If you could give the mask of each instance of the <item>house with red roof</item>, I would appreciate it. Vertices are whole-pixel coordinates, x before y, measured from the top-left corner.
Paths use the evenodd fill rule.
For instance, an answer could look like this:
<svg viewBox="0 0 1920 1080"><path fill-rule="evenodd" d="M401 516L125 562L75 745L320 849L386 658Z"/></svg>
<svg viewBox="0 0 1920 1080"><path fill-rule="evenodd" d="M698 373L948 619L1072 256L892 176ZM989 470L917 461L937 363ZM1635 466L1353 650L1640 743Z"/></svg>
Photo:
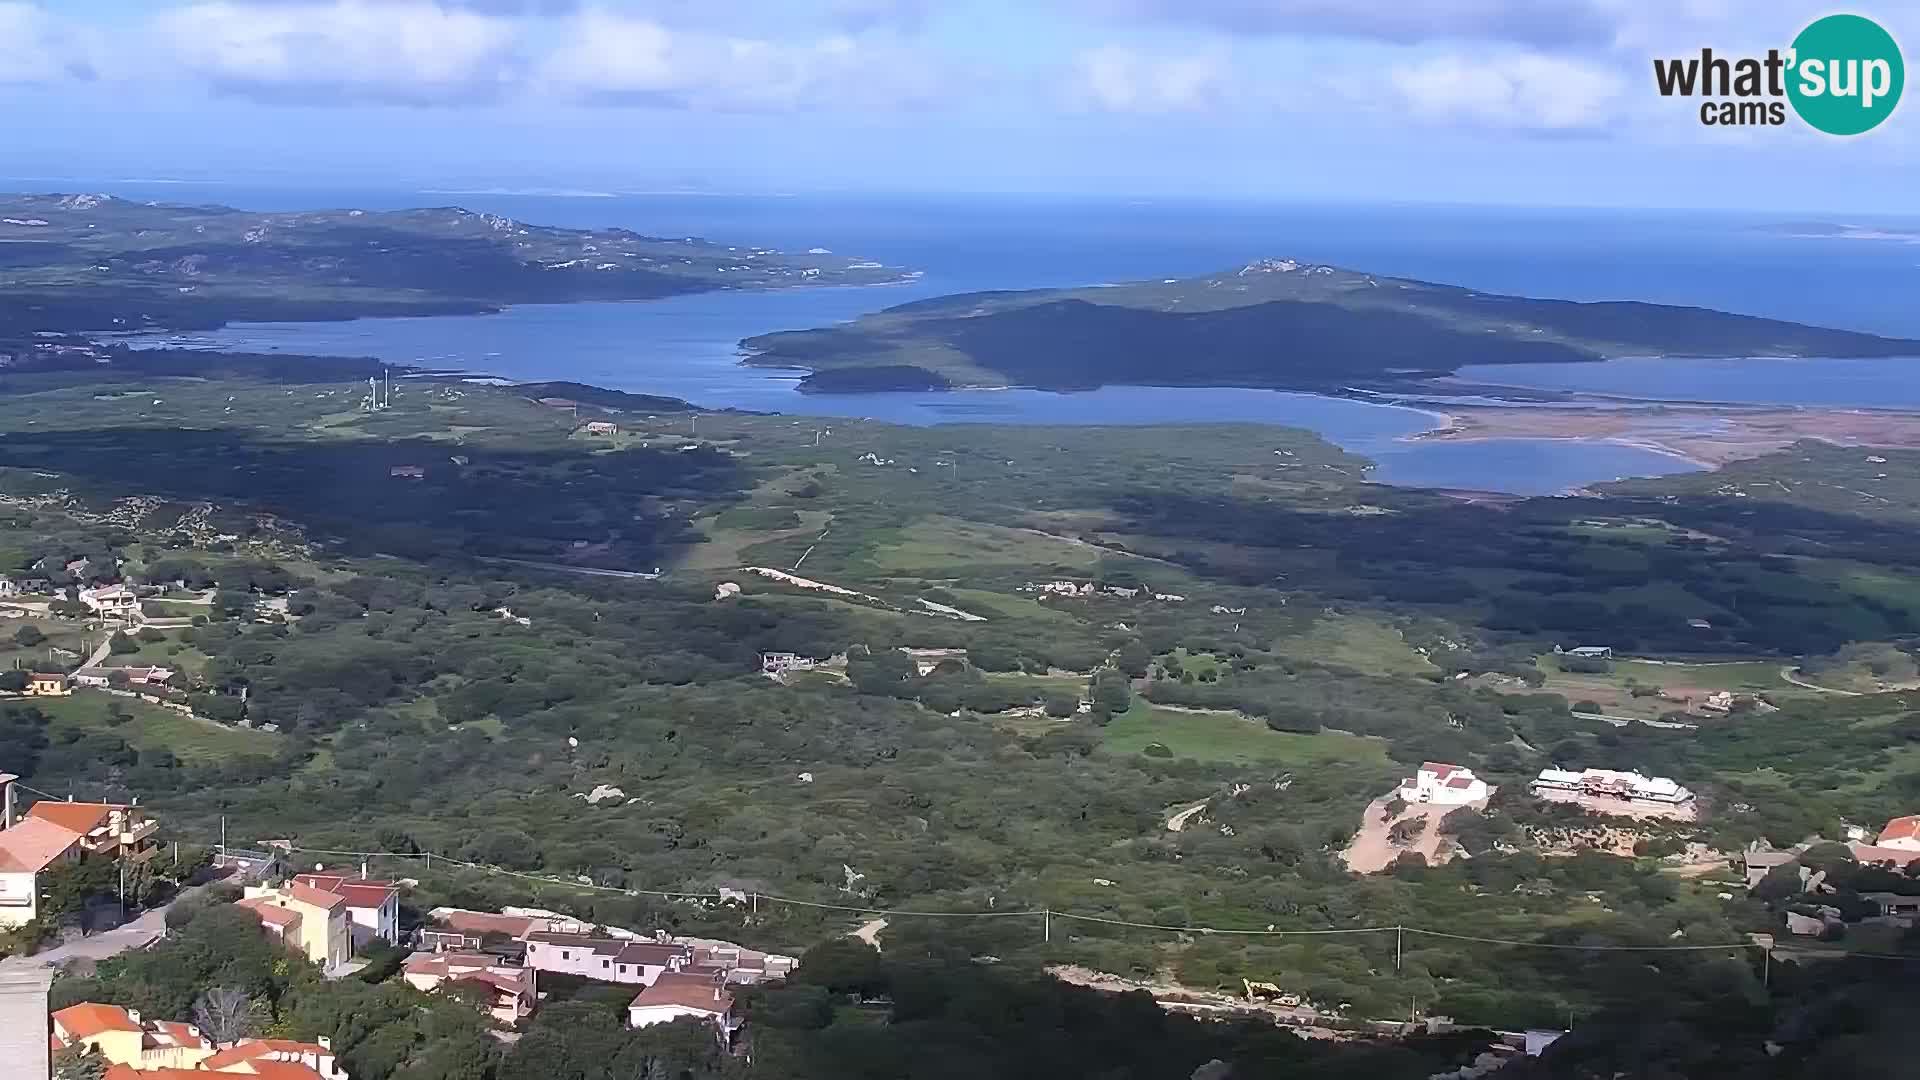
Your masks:
<svg viewBox="0 0 1920 1080"><path fill-rule="evenodd" d="M349 1080L348 1074L336 1063L329 1038L322 1036L312 1043L281 1039L246 1039L217 1052L202 1062L200 1068L211 1072L260 1076L269 1080ZM138 1074L130 1080L151 1080L151 1074ZM193 1080L212 1080L201 1072Z"/></svg>
<svg viewBox="0 0 1920 1080"><path fill-rule="evenodd" d="M330 974L337 972L349 962L352 954L350 922L345 897L296 881L280 886L249 886L235 906L252 913L268 933Z"/></svg>
<svg viewBox="0 0 1920 1080"><path fill-rule="evenodd" d="M139 1012L116 1005L84 1002L51 1013L50 1049L56 1050L74 1047L99 1055L108 1065L120 1065L143 1071L166 1068L193 1069L216 1051L213 1043L194 1025L169 1021L145 1021Z"/></svg>
<svg viewBox="0 0 1920 1080"><path fill-rule="evenodd" d="M402 980L424 993L432 993L444 987L461 983L484 986L492 992L494 1001L488 1012L496 1021L512 1027L532 1013L538 1000L535 969L507 962L500 957L488 954L453 952L417 952L408 957L402 968Z"/></svg>
<svg viewBox="0 0 1920 1080"><path fill-rule="evenodd" d="M33 804L26 813L26 820L43 820L81 836L80 845L83 853L144 862L158 852L158 821L149 817L138 805L47 800Z"/></svg>
<svg viewBox="0 0 1920 1080"><path fill-rule="evenodd" d="M679 972L665 972L639 993L628 1007L628 1025L636 1029L689 1017L696 1018L713 1025L721 1040L729 1042L742 1023L733 1010L733 998L722 975Z"/></svg>
<svg viewBox="0 0 1920 1080"><path fill-rule="evenodd" d="M1442 805L1464 805L1485 800L1490 796L1489 786L1469 769L1458 765L1428 761L1421 764L1414 777L1403 779L1396 793L1406 803L1426 803Z"/></svg>
<svg viewBox="0 0 1920 1080"><path fill-rule="evenodd" d="M1910 815L1891 819L1880 832L1874 846L1881 848L1920 853L1920 815Z"/></svg>
<svg viewBox="0 0 1920 1080"><path fill-rule="evenodd" d="M293 881L341 896L346 902L350 924L351 945L358 952L372 941L377 940L398 946L400 938L398 909L400 892L398 883L332 874L308 873L296 875Z"/></svg>

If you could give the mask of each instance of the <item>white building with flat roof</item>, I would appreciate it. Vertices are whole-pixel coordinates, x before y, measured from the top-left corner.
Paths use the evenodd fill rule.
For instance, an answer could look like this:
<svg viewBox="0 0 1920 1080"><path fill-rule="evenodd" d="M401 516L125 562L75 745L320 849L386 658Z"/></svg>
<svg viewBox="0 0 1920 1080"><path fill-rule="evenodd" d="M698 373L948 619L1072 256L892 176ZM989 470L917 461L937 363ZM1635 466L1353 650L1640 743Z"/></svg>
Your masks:
<svg viewBox="0 0 1920 1080"><path fill-rule="evenodd" d="M1649 777L1634 771L1588 769L1577 772L1549 767L1541 771L1531 786L1535 795L1560 801L1580 801L1595 808L1616 804L1631 808L1674 811L1684 809L1690 812L1695 795L1689 789L1666 777Z"/></svg>

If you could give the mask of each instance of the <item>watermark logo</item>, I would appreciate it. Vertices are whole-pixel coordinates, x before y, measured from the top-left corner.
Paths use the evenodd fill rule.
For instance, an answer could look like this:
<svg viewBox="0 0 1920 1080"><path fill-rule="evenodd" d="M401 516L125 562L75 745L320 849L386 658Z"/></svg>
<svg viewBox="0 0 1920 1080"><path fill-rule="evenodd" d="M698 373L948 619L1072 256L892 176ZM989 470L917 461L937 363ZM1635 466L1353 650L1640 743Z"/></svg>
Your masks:
<svg viewBox="0 0 1920 1080"><path fill-rule="evenodd" d="M1656 85L1662 97L1700 97L1699 120L1707 126L1784 126L1789 110L1814 129L1836 136L1856 136L1879 126L1895 110L1904 89L1904 61L1896 41L1880 24L1859 15L1837 14L1824 17L1803 28L1787 50L1769 49L1764 57L1730 58L1704 47L1698 56L1653 60Z"/></svg>

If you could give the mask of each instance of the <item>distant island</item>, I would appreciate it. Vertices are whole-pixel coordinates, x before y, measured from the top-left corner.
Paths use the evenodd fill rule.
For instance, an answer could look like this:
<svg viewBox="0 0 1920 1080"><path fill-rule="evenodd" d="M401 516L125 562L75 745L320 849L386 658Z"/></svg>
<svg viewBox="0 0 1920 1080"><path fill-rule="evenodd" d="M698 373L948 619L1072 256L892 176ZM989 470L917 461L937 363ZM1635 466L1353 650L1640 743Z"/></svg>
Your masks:
<svg viewBox="0 0 1920 1080"><path fill-rule="evenodd" d="M326 320L371 316L481 313L511 304L646 299L703 291L892 282L912 276L901 269L817 249L795 254L758 246L728 246L697 238L660 238L618 228L580 230L539 226L454 207L385 211L351 209L258 213L217 206L186 206L131 201L103 195L0 195L0 345L38 335L157 329L201 330L233 321Z"/></svg>
<svg viewBox="0 0 1920 1080"><path fill-rule="evenodd" d="M1241 386L1324 390L1403 387L1474 364L1587 362L1627 356L1741 357L1756 356L1882 357L1920 354L1920 342L1697 308L1625 301L1583 302L1527 298L1273 258L1207 277L1095 287L962 294L899 305L841 326L766 334L743 341L748 364L810 369L801 389L816 392L1014 385L1067 391L1109 385Z"/></svg>

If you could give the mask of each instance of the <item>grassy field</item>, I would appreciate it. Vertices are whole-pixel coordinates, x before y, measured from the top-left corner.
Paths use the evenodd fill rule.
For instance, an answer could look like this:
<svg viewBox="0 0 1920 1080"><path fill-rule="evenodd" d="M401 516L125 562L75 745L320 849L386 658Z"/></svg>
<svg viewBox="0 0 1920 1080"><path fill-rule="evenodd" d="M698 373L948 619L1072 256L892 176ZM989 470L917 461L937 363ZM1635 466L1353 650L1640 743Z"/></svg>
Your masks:
<svg viewBox="0 0 1920 1080"><path fill-rule="evenodd" d="M267 733L223 726L134 699L83 690L68 697L33 699L33 703L49 717L52 730L108 731L118 735L137 750L168 749L183 761L219 761L247 755L272 755L279 745L276 737ZM116 726L110 723L109 703L119 703L133 718Z"/></svg>
<svg viewBox="0 0 1920 1080"><path fill-rule="evenodd" d="M1359 671L1378 674L1421 674L1436 670L1431 662L1408 645L1399 629L1381 620L1361 615L1328 615L1316 619L1304 634L1284 638L1274 643L1273 650L1279 654L1349 667Z"/></svg>
<svg viewBox="0 0 1920 1080"><path fill-rule="evenodd" d="M23 618L0 620L0 669L47 667L50 647L64 648L83 655L84 639L90 636L81 624L59 620ZM31 647L19 645L14 638L19 630L30 625L45 636L45 640ZM97 644L100 631L93 631L91 636Z"/></svg>
<svg viewBox="0 0 1920 1080"><path fill-rule="evenodd" d="M1541 656L1537 664L1547 677L1543 690L1563 696L1571 703L1591 701L1611 715L1655 719L1666 713L1688 709L1688 704L1668 698L1686 698L1697 701L1723 689L1739 694L1799 693L1780 676L1781 663L1762 661L1726 663L1657 663L1629 660L1614 661L1609 673L1586 673L1563 671L1555 656ZM1633 687L1657 687L1664 695L1633 696Z"/></svg>
<svg viewBox="0 0 1920 1080"><path fill-rule="evenodd" d="M1126 713L1118 714L1101 731L1104 747L1118 753L1139 753L1152 743L1164 744L1175 756L1204 761L1251 765L1273 763L1300 767L1351 762L1378 763L1386 761L1384 745L1377 740L1339 733L1304 734L1275 732L1261 723L1225 712L1173 710L1137 701Z"/></svg>
<svg viewBox="0 0 1920 1080"><path fill-rule="evenodd" d="M1095 549L1020 530L936 515L916 521L898 532L893 540L878 547L871 562L876 570L902 572L949 570L966 571L984 564L1052 567L1080 571L1091 570L1100 555Z"/></svg>

